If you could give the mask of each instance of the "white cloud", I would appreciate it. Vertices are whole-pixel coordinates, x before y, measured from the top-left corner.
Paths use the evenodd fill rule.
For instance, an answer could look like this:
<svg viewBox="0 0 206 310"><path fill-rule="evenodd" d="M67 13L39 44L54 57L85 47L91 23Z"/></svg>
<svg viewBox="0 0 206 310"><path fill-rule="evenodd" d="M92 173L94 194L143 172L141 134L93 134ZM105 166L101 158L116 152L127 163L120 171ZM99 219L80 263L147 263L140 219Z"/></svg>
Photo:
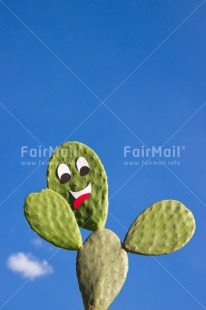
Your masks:
<svg viewBox="0 0 206 310"><path fill-rule="evenodd" d="M7 261L7 265L10 270L18 273L25 278L29 279L33 279L39 277L45 276L53 273L53 269L51 265L50 266L46 260L39 261L36 257L35 257L30 254L26 254L22 252L18 252L9 256Z"/></svg>

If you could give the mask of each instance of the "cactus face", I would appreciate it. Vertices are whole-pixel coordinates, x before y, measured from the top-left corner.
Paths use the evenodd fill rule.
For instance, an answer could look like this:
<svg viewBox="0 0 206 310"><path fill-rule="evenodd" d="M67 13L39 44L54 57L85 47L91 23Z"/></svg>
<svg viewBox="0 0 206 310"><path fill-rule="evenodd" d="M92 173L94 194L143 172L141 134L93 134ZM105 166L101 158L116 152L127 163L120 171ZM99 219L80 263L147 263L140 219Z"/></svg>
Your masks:
<svg viewBox="0 0 206 310"><path fill-rule="evenodd" d="M47 175L47 179L48 187L63 196L69 203L75 215L79 226L90 230L94 230L98 228L104 227L106 221L108 209L108 189L106 173L100 160L94 151L85 145L78 142L66 142L55 151L49 163Z"/></svg>
<svg viewBox="0 0 206 310"><path fill-rule="evenodd" d="M189 241L193 234L195 229L195 221L191 212L181 203L175 200L164 200L154 204L141 213L132 225L124 241L124 248L129 252L147 255L154 255L167 254L175 251L181 248Z"/></svg>
<svg viewBox="0 0 206 310"><path fill-rule="evenodd" d="M25 200L24 212L28 222L33 230L43 238L56 246L70 250L77 250L81 247L82 243L81 234L74 215L70 207L63 197L57 193L49 189L45 189L38 193L33 193L27 196Z"/></svg>
<svg viewBox="0 0 206 310"><path fill-rule="evenodd" d="M109 230L105 229L99 229L92 233L78 252L77 261L77 274L80 288L84 302L85 310L106 310L120 291L125 281L128 269L128 256L125 250L123 249L120 241L116 234Z"/></svg>

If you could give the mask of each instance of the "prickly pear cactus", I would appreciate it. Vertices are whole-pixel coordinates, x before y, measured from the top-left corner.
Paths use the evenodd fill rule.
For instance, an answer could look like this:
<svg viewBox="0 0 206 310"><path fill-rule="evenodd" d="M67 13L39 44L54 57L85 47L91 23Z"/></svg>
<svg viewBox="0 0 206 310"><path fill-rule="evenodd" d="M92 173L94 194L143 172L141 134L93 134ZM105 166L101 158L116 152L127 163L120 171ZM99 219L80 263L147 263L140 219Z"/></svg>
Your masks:
<svg viewBox="0 0 206 310"><path fill-rule="evenodd" d="M70 250L78 250L82 244L82 240L79 228L76 221L75 217L70 207L62 196L55 192L49 189L45 189L38 193L34 193L27 196L25 200L25 205L24 209L25 215L32 229L43 238L56 246L64 248Z"/></svg>
<svg viewBox="0 0 206 310"><path fill-rule="evenodd" d="M85 310L106 310L120 291L125 281L128 269L128 256L126 251L122 247L121 242L115 233L106 229L99 229L94 232L86 241L78 252L77 261L77 274L81 293L83 298Z"/></svg>
<svg viewBox="0 0 206 310"><path fill-rule="evenodd" d="M195 229L195 221L191 212L181 203L175 200L163 200L154 204L141 213L132 225L124 241L124 248L129 252L147 255L156 255L167 254L176 251L184 246L192 237Z"/></svg>
<svg viewBox="0 0 206 310"><path fill-rule="evenodd" d="M128 269L128 257L127 252L146 255L157 255L171 253L183 247L191 238L195 230L195 221L191 212L181 203L175 200L165 200L154 204L141 213L132 225L128 232L122 245L118 237L110 230L103 228L107 219L108 207L108 189L106 173L102 164L96 153L84 144L77 142L66 142L56 150L49 162L47 173L47 182L48 188L36 193L32 193L25 198L24 213L29 224L34 231L43 238L54 245L69 250L78 250L76 267L80 290L82 295L85 310L107 310L120 291L125 281ZM94 231L83 245L79 226Z"/></svg>
<svg viewBox="0 0 206 310"><path fill-rule="evenodd" d="M108 208L108 192L107 177L103 166L100 160L94 151L84 144L77 142L66 142L56 150L51 159L48 166L47 179L48 187L62 195L70 205L75 215L79 226L89 230L93 230L104 227L107 218Z"/></svg>

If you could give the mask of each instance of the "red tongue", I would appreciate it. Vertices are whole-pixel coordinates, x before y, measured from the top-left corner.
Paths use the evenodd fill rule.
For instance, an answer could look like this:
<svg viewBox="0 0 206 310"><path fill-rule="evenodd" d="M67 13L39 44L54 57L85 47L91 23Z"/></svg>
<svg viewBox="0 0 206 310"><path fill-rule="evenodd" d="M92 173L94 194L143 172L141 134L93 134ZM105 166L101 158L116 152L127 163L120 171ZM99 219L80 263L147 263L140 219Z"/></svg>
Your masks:
<svg viewBox="0 0 206 310"><path fill-rule="evenodd" d="M87 199L88 199L91 194L89 193L85 194L84 194L77 198L74 202L74 209L78 209L83 202Z"/></svg>

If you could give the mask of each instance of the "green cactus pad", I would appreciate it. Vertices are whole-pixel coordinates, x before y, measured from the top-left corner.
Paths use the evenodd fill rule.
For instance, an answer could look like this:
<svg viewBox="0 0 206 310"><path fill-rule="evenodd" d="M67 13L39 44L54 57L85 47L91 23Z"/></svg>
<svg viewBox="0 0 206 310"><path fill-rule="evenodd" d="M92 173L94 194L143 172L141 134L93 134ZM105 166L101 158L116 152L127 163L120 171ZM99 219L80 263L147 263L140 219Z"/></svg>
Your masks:
<svg viewBox="0 0 206 310"><path fill-rule="evenodd" d="M79 251L77 257L77 273L80 290L82 294L85 310L106 310L113 301L120 291L125 281L128 270L128 257L127 252L123 249L120 241L116 234L109 230L105 229L99 229L90 235Z"/></svg>
<svg viewBox="0 0 206 310"><path fill-rule="evenodd" d="M152 205L140 214L130 228L125 238L123 246L126 251L139 254L148 255L156 255L167 254L176 251L184 246L190 239L193 235L195 230L195 221L191 211L186 208L183 204L175 200L163 200Z"/></svg>
<svg viewBox="0 0 206 310"><path fill-rule="evenodd" d="M27 220L34 231L43 238L56 246L70 250L77 250L81 247L82 243L81 234L74 215L69 205L63 197L57 193L49 189L45 189L38 193L33 193L27 196L25 200L24 211Z"/></svg>
<svg viewBox="0 0 206 310"><path fill-rule="evenodd" d="M75 215L79 226L89 230L95 230L104 227L107 218L108 208L108 189L106 173L100 160L94 151L82 143L76 142L66 142L56 150L51 159L48 166L47 177L47 183L49 188L57 192L68 201Z"/></svg>

